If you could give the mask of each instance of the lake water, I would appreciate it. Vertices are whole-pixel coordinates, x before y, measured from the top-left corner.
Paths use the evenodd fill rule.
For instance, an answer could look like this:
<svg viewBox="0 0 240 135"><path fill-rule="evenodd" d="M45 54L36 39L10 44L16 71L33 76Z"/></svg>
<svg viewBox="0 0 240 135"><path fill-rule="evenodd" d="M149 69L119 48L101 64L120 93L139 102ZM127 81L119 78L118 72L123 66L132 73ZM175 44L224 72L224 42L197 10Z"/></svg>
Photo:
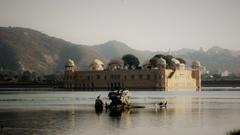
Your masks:
<svg viewBox="0 0 240 135"><path fill-rule="evenodd" d="M240 129L240 92L238 88L233 89L219 88L222 91L183 92L179 92L137 91L131 92L131 103L146 106L146 108L131 109L122 113L121 116L115 117L109 115L109 112L104 112L98 115L95 113L94 106L95 99L100 93L102 99L107 102L111 102L107 98L108 92L82 92L44 91L38 90L40 91L7 91L3 89L0 90L0 125L4 126L0 134L7 134L30 135L34 134L38 135L135 135L153 135L155 134L170 135L225 135L229 130L236 129ZM169 101L167 109L162 109L156 108L155 104L163 100ZM205 88L205 90L213 90L210 88Z"/></svg>

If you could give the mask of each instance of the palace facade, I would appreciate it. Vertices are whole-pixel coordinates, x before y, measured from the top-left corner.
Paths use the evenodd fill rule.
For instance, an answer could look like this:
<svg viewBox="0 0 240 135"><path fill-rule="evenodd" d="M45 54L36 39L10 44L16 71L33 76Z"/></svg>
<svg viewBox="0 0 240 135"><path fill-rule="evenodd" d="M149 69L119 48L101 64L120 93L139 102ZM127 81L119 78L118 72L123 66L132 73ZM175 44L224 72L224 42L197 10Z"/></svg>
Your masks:
<svg viewBox="0 0 240 135"><path fill-rule="evenodd" d="M93 61L89 66L89 70L85 71L80 70L76 70L76 66L73 60L69 59L65 64L64 87L65 89L88 90L111 90L121 88L126 88L130 90L149 90L172 91L201 91L201 73L200 68L201 66L199 61L192 61L192 69L185 69L185 65L179 62L177 59L173 58L172 60L175 64L175 69L166 69L166 62L164 59L160 58L157 63L157 67L153 68L149 68L148 63L143 65L142 69L129 69L125 68L122 60L114 60L110 61L106 69L103 62L97 59L93 60Z"/></svg>

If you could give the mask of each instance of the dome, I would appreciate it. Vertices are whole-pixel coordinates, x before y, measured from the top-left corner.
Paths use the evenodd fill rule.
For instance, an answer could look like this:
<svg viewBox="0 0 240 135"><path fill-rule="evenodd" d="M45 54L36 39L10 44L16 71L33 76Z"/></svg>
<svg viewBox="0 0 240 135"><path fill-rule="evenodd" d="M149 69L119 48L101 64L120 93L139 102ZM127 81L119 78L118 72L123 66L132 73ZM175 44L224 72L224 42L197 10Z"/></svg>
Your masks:
<svg viewBox="0 0 240 135"><path fill-rule="evenodd" d="M101 60L97 59L94 59L89 66L91 67L92 66L96 66L96 65L100 66L104 66L104 64Z"/></svg>
<svg viewBox="0 0 240 135"><path fill-rule="evenodd" d="M68 59L65 64L65 67L74 67L75 65L74 61L72 59Z"/></svg>
<svg viewBox="0 0 240 135"><path fill-rule="evenodd" d="M74 71L76 67L74 61L70 59L68 59L65 64L65 71Z"/></svg>
<svg viewBox="0 0 240 135"><path fill-rule="evenodd" d="M115 59L111 60L108 64L109 65L115 64L118 65L122 65L123 67L124 63L123 60L119 59Z"/></svg>
<svg viewBox="0 0 240 135"><path fill-rule="evenodd" d="M166 60L161 57L161 59L160 57L157 61L157 64L162 65L167 65L166 62Z"/></svg>
<svg viewBox="0 0 240 135"><path fill-rule="evenodd" d="M117 69L122 69L124 65L124 63L122 59L115 59L111 60L108 64L108 69L112 70Z"/></svg>
<svg viewBox="0 0 240 135"><path fill-rule="evenodd" d="M175 59L177 58L172 58L171 60L175 65L179 65L180 64L179 60Z"/></svg>
<svg viewBox="0 0 240 135"><path fill-rule="evenodd" d="M104 70L104 63L100 60L98 59L94 59L89 66L91 70Z"/></svg>
<svg viewBox="0 0 240 135"><path fill-rule="evenodd" d="M199 61L198 60L194 60L192 63L192 66L200 67L201 65Z"/></svg>
<svg viewBox="0 0 240 135"><path fill-rule="evenodd" d="M162 68L166 68L166 64L167 66L166 61L166 60L162 58L158 58L160 59L157 59L157 64L156 62L157 67L161 69Z"/></svg>

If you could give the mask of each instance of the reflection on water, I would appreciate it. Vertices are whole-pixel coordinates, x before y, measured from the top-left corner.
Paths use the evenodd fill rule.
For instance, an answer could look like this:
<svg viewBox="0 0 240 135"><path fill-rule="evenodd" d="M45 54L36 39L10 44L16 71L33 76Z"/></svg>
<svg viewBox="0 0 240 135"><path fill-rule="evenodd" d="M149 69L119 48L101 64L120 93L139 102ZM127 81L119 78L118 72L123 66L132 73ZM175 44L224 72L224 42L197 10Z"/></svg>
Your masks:
<svg viewBox="0 0 240 135"><path fill-rule="evenodd" d="M100 94L102 95L104 102L110 102L107 98L107 92L37 92L16 92L2 91L0 94L0 125L3 125L3 131L0 131L0 134L21 134L68 135L90 135L94 134L103 135L128 135L137 134L141 135L150 134L164 134L171 135L175 134L184 135L188 134L207 135L224 135L228 131L236 128L240 128L240 119L239 115L240 109L240 91L220 91L216 92L212 91L196 92L158 92L154 91L150 92L132 92L131 103L139 105L145 105L146 108L131 109L123 112L117 116L113 116L108 112L96 113L94 107L95 98ZM168 103L167 109L161 109L154 104L166 99Z"/></svg>

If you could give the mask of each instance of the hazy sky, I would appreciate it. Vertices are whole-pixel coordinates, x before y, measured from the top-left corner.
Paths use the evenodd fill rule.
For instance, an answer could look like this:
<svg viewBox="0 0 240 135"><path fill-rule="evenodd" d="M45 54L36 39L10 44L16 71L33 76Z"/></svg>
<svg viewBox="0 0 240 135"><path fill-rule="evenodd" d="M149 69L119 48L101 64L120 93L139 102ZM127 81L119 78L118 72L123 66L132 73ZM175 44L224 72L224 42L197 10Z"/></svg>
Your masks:
<svg viewBox="0 0 240 135"><path fill-rule="evenodd" d="M165 51L169 49L174 50L182 48L191 48L198 49L202 47L206 49L212 46L219 46L227 48L240 50L240 0L0 0L0 26L18 26L32 28L40 31L52 36L58 37L74 43L91 45L98 44L111 40L118 40L124 42L135 49L148 50L160 50Z"/></svg>

